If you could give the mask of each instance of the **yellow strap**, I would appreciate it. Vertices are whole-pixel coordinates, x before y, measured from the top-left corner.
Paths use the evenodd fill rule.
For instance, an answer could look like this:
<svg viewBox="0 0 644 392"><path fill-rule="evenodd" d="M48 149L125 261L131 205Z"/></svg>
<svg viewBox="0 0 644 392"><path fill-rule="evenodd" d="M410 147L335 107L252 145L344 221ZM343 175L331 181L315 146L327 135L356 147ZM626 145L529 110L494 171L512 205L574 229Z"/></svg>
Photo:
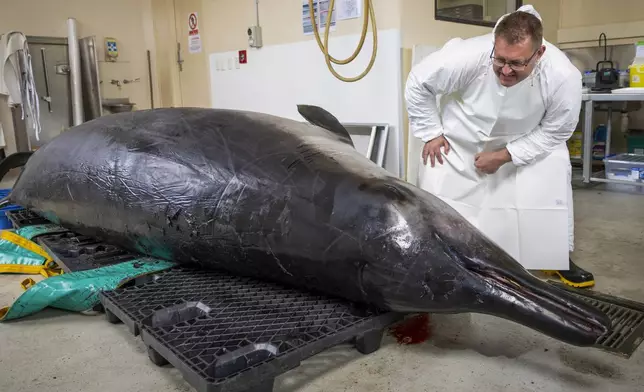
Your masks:
<svg viewBox="0 0 644 392"><path fill-rule="evenodd" d="M0 264L0 274L5 273L9 273L29 275L35 275L39 274L45 277L45 278L53 276L62 274L63 272L57 265L53 260L44 265L32 265L10 264Z"/></svg>
<svg viewBox="0 0 644 392"><path fill-rule="evenodd" d="M18 235L13 232L6 230L2 230L0 233L0 239L5 240L30 251L46 259L43 265L0 264L0 273L33 274L39 274L46 278L53 276L62 274L62 270L44 249L34 242Z"/></svg>
<svg viewBox="0 0 644 392"><path fill-rule="evenodd" d="M10 231L6 230L2 230L0 233L0 239L4 239L43 257L48 261L52 259L50 256L44 249L34 242L18 235Z"/></svg>
<svg viewBox="0 0 644 392"><path fill-rule="evenodd" d="M36 283L32 278L28 278L24 280L20 283L20 284L23 290L25 291L27 290L36 284ZM10 308L10 306L5 306L0 308L0 320L3 320Z"/></svg>
<svg viewBox="0 0 644 392"><path fill-rule="evenodd" d="M62 270L55 261L50 259L51 260L46 261L43 266L47 269L49 270L56 271L60 271L59 274L62 273Z"/></svg>
<svg viewBox="0 0 644 392"><path fill-rule="evenodd" d="M31 278L27 278L21 282L21 286L25 291L29 289L31 287L37 283Z"/></svg>
<svg viewBox="0 0 644 392"><path fill-rule="evenodd" d="M40 274L46 278L54 276L63 274L63 273L62 269L59 268L55 269L47 268L43 268L40 272Z"/></svg>
<svg viewBox="0 0 644 392"><path fill-rule="evenodd" d="M0 273L4 273L27 274L41 274L41 271L47 267L40 265L32 265L10 264L0 264Z"/></svg>

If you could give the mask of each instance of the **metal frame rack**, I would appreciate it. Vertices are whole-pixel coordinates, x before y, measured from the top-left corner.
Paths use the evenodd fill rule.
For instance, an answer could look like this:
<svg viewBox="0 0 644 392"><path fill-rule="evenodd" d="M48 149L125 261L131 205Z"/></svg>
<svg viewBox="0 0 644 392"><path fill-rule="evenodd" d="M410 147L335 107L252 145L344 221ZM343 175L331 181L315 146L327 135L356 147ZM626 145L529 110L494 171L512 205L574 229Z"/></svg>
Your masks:
<svg viewBox="0 0 644 392"><path fill-rule="evenodd" d="M383 168L385 167L385 158L388 145L389 129L389 124L372 123L343 123L352 138L357 137L364 137L368 135L369 140L365 156Z"/></svg>
<svg viewBox="0 0 644 392"><path fill-rule="evenodd" d="M599 174L592 172L592 149L593 137L592 122L595 102L623 102L644 101L644 93L627 93L614 92L610 93L591 93L583 94L582 98L584 113L582 128L583 145L582 162L583 182L587 184L591 182L597 182L610 183L640 186L644 186L644 183L629 182L599 177ZM607 155L610 153L611 121L607 121L607 137L606 151ZM608 112L609 120L612 113L609 108Z"/></svg>

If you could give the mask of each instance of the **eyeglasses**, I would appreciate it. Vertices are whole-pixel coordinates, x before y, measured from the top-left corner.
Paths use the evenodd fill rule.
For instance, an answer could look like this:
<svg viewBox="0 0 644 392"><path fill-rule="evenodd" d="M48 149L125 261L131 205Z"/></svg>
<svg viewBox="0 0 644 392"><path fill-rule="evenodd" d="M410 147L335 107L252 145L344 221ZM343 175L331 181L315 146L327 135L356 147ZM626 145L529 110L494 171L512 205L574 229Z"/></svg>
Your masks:
<svg viewBox="0 0 644 392"><path fill-rule="evenodd" d="M494 65L498 67L503 67L507 64L512 70L517 71L522 71L526 68L539 50L538 48L525 62L513 61L507 62L506 60L494 57L494 48L490 56L492 60Z"/></svg>

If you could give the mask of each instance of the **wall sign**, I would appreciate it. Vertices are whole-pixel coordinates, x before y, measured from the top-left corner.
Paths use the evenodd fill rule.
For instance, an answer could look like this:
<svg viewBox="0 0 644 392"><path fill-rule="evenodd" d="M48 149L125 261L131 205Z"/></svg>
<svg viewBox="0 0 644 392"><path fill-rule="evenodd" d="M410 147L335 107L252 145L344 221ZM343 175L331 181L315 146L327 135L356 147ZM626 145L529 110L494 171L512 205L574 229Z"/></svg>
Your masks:
<svg viewBox="0 0 644 392"><path fill-rule="evenodd" d="M242 64L246 64L247 62L247 51L245 50L240 50L239 53L239 63Z"/></svg>
<svg viewBox="0 0 644 392"><path fill-rule="evenodd" d="M202 50L202 44L198 27L198 16L196 12L194 12L189 15L188 22L189 31L188 34L188 46L190 54L200 53Z"/></svg>

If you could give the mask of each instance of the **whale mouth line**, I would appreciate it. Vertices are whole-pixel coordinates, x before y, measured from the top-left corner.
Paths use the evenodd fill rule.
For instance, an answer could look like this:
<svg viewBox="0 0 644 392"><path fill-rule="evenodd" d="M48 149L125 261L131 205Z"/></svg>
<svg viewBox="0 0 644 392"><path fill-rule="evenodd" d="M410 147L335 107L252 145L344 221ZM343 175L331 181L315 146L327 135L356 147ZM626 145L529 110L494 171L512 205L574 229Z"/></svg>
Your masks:
<svg viewBox="0 0 644 392"><path fill-rule="evenodd" d="M478 269L475 271L471 271L478 275L492 287L497 289L514 298L514 300L526 300L532 302L530 307L535 314L545 318L557 319L562 323L571 324L580 332L597 334L598 339L602 334L606 332L605 327L599 322L588 315L579 305L583 300L576 298L560 289L552 288L550 289L556 289L556 293L551 292L528 282L521 282L520 278L516 280L500 274L496 271L492 269Z"/></svg>

